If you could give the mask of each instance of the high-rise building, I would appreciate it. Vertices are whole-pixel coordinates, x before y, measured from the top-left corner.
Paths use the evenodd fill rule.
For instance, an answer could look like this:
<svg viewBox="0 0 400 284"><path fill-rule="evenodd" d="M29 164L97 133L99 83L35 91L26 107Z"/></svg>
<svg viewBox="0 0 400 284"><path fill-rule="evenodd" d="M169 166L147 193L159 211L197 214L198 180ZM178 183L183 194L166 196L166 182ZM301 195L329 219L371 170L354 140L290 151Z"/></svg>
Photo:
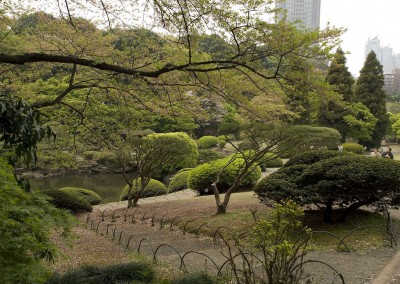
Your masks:
<svg viewBox="0 0 400 284"><path fill-rule="evenodd" d="M315 29L319 28L320 24L320 14L321 0L290 0L282 1L280 0L276 2L276 7L287 11L287 19L292 22L297 21L301 21L300 27L302 25L306 27L311 29Z"/></svg>
<svg viewBox="0 0 400 284"><path fill-rule="evenodd" d="M393 69L396 68L396 54L393 54L393 49L390 47L385 46L381 46L379 38L377 36L371 39L370 39L366 42L365 51L365 59L371 51L375 52L377 58L381 64L383 68L383 73L386 74L391 74L393 73Z"/></svg>

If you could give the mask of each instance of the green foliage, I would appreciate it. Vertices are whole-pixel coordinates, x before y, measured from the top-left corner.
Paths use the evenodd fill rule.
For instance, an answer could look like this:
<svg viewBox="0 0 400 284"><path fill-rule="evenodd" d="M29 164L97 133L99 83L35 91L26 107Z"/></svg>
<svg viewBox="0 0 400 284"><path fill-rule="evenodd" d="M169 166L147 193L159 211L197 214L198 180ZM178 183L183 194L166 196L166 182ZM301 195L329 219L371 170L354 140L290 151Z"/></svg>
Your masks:
<svg viewBox="0 0 400 284"><path fill-rule="evenodd" d="M219 159L223 158L223 157L222 153L214 149L199 149L199 153L198 162L200 164L210 162Z"/></svg>
<svg viewBox="0 0 400 284"><path fill-rule="evenodd" d="M224 148L227 142L225 142L227 141L223 139L219 139L218 143L218 147L222 149L223 148Z"/></svg>
<svg viewBox="0 0 400 284"><path fill-rule="evenodd" d="M189 273L184 275L179 278L172 281L171 284L210 284L217 283L210 275L205 272L201 271L203 272L199 272Z"/></svg>
<svg viewBox="0 0 400 284"><path fill-rule="evenodd" d="M98 163L102 165L112 165L116 164L116 160L117 158L115 154L115 153L104 151L100 152L100 151L93 153L92 158L94 160Z"/></svg>
<svg viewBox="0 0 400 284"><path fill-rule="evenodd" d="M190 170L186 170L176 174L177 175L174 175L170 182L168 186L168 193L179 191L187 188L187 180L190 173Z"/></svg>
<svg viewBox="0 0 400 284"><path fill-rule="evenodd" d="M51 197L50 202L55 206L58 208L62 209L66 209L71 211L75 213L82 212L91 212L92 210L92 205L86 200L82 197L74 193L67 191L58 190L54 189L55 190L47 190L43 192L50 197Z"/></svg>
<svg viewBox="0 0 400 284"><path fill-rule="evenodd" d="M219 179L218 187L223 190L228 188L233 185L233 183L243 167L246 160L239 158L233 159L229 158L222 159L216 160L210 163L206 163L198 166L191 171L188 178L188 187L199 192L201 194L208 192L211 184L217 180L218 173L221 172ZM261 170L257 163L250 168L248 173L241 182L241 187L251 186L256 183L261 176Z"/></svg>
<svg viewBox="0 0 400 284"><path fill-rule="evenodd" d="M289 167L293 165L297 165L304 164L309 165L317 162L321 160L342 155L343 154L338 151L328 150L317 150L313 151L309 151L300 153L293 157L288 161L286 162L285 167Z"/></svg>
<svg viewBox="0 0 400 284"><path fill-rule="evenodd" d="M364 150L364 147L361 145L357 143L344 143L342 144L343 148L343 151L346 151L358 154L362 154Z"/></svg>
<svg viewBox="0 0 400 284"><path fill-rule="evenodd" d="M214 147L218 145L219 141L218 137L214 136L204 136L200 138L199 137L198 144L201 149L208 149L212 147Z"/></svg>
<svg viewBox="0 0 400 284"><path fill-rule="evenodd" d="M166 194L168 190L166 186L162 183L161 182L154 179L150 179L149 183L147 185L141 195L143 197L148 197L162 195ZM131 195L135 194L136 192L140 190L142 185L140 179L134 179L133 182L133 187L131 193ZM127 201L128 197L129 185L125 186L121 193L120 198L121 201L126 199Z"/></svg>
<svg viewBox="0 0 400 284"><path fill-rule="evenodd" d="M101 203L102 199L98 194L90 190L81 188L71 187L66 187L58 189L60 190L75 195L82 198L88 202L92 205L96 205Z"/></svg>
<svg viewBox="0 0 400 284"><path fill-rule="evenodd" d="M354 80L346 65L346 59L345 54L341 48L338 48L330 65L326 77L326 81L331 85L332 85L335 91L343 96L343 101L351 102L353 98L352 87Z"/></svg>
<svg viewBox="0 0 400 284"><path fill-rule="evenodd" d="M53 134L50 128L42 127L40 120L40 113L37 109L32 109L28 103L19 98L8 95L0 95L0 118L1 116L0 125L1 132L0 135L0 141L3 142L3 147L12 149L18 157L24 160L28 164L31 162L36 162L36 157L37 143L46 136L50 137Z"/></svg>
<svg viewBox="0 0 400 284"><path fill-rule="evenodd" d="M384 85L384 75L382 66L378 60L375 53L371 50L366 59L364 65L360 72L360 76L357 81L356 86L355 99L365 105L369 109L371 113L378 121L376 124L370 139L361 139L359 143L369 148L379 148L389 125L389 118L386 109L386 95L383 89Z"/></svg>
<svg viewBox="0 0 400 284"><path fill-rule="evenodd" d="M388 159L374 159L369 157L348 153L343 153L334 157L330 157L316 161L316 158L322 158L314 155L313 159L297 159L298 163L306 162L297 166L297 170L293 169L294 165L289 166L285 165L282 169L267 177L258 184L256 191L262 201L267 203L269 198L278 202L285 198L291 198L303 205L310 204L325 205L325 213L324 220L330 223L331 219L332 206L337 205L343 207L342 215L339 217L339 221L344 221L350 213L361 206L372 204L379 201L384 201L390 204L391 200L395 198L400 190L400 162Z"/></svg>
<svg viewBox="0 0 400 284"><path fill-rule="evenodd" d="M69 270L62 275L54 274L47 280L46 284L95 284L128 283L138 283L135 281L140 281L140 283L149 283L154 280L155 274L153 267L147 263L139 262L131 262L127 263L121 263L103 267L91 266L84 266Z"/></svg>
<svg viewBox="0 0 400 284"><path fill-rule="evenodd" d="M99 151L84 151L82 154L85 160L92 160L94 157L98 152Z"/></svg>
<svg viewBox="0 0 400 284"><path fill-rule="evenodd" d="M164 161L161 166L162 166L163 170L167 170L168 172L172 172L177 169L193 166L197 164L198 155L199 155L196 142L192 139L186 133L182 132L174 132L172 133L157 133L148 135L144 138L150 141L153 141L158 148L167 147L166 151L170 153L168 161ZM146 157L143 158L146 160Z"/></svg>
<svg viewBox="0 0 400 284"><path fill-rule="evenodd" d="M275 202L274 208L271 212L269 217L258 220L256 224L251 231L251 237L254 245L262 254L263 264L262 266L265 270L269 283L288 283L289 278L291 283L298 283L302 277L302 264L303 258L306 254L306 249L307 243L311 236L311 230L303 226L299 219L304 215L302 208L292 201L288 201L281 205Z"/></svg>
<svg viewBox="0 0 400 284"><path fill-rule="evenodd" d="M286 156L293 156L298 153L303 151L307 151L313 149L336 149L340 142L341 135L336 129L325 127L315 127L308 125L298 125L288 129L289 135L292 139L298 141L295 144L290 138L286 141L282 141L278 146L279 152L285 153Z"/></svg>
<svg viewBox="0 0 400 284"><path fill-rule="evenodd" d="M64 211L59 210L50 205L42 195L34 193L28 193L22 190L18 185L14 177L12 168L2 159L0 159L0 229L0 283L39 283L44 281L47 271L42 260L52 261L56 252L56 248L51 241L51 232L58 234L57 228L65 227L63 233L66 233L68 228L72 223L72 217Z"/></svg>

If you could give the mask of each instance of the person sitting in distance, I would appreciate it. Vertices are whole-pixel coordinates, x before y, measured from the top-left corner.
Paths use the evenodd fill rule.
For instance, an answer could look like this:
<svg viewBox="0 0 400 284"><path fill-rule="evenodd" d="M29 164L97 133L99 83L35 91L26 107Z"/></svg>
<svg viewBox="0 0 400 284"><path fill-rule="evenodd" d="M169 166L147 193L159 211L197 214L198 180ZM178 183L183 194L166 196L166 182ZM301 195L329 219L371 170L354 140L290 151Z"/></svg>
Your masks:
<svg viewBox="0 0 400 284"><path fill-rule="evenodd" d="M374 149L370 154L371 157L382 157L382 156L378 150L379 149Z"/></svg>
<svg viewBox="0 0 400 284"><path fill-rule="evenodd" d="M382 157L393 159L394 158L392 152L390 151L392 151L391 147L387 147L387 151L382 154Z"/></svg>

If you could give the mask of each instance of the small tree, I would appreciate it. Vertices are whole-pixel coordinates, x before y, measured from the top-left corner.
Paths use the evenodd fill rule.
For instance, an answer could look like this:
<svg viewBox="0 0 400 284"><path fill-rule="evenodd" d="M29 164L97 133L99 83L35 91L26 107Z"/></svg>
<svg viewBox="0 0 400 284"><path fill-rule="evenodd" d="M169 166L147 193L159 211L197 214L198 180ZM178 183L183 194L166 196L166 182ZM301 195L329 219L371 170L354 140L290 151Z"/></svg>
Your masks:
<svg viewBox="0 0 400 284"><path fill-rule="evenodd" d="M286 150L285 148L278 148L279 143L285 142L287 146L298 141L296 136L290 135L292 134L288 129L287 125L258 122L252 122L254 123L242 124L241 141L237 143L228 140L232 147L236 149L236 154L232 155L230 160L225 167L223 167L217 175L216 180L211 184L211 188L214 195L217 209L217 214L222 214L226 213L230 198L233 192L237 190L240 185L242 180L250 174L252 169L255 169L254 165L261 161L264 163L277 158L280 154L284 154ZM218 186L222 174L225 168L235 161L237 157L242 158L243 162L236 172L236 177L233 183L227 190L222 201L221 196ZM274 153L278 155L270 155L266 157L266 153Z"/></svg>
<svg viewBox="0 0 400 284"><path fill-rule="evenodd" d="M340 206L343 209L338 221L344 222L348 215L353 211L362 206L376 203L383 200L389 204L396 199L400 190L400 162L388 159L375 159L368 157L354 154L337 152L336 157L329 155L321 155L319 161L315 161L315 157L309 160L308 164L306 159L298 159L298 164L290 163L277 172L267 177L257 185L256 192L262 201L267 203L269 198L278 202L283 198L292 198L297 202L303 205L310 204L314 204L324 210L324 222L332 222L332 210L334 205Z"/></svg>
<svg viewBox="0 0 400 284"><path fill-rule="evenodd" d="M120 143L116 150L118 162L122 170L123 177L128 185L128 208L136 206L140 198L142 193L152 178L163 169L173 170L179 167L189 167L195 164L198 155L196 143L185 133L166 133L164 134L150 134L143 137L139 135L127 135L126 139ZM127 172L130 167L134 167L136 177L133 181L128 175Z"/></svg>

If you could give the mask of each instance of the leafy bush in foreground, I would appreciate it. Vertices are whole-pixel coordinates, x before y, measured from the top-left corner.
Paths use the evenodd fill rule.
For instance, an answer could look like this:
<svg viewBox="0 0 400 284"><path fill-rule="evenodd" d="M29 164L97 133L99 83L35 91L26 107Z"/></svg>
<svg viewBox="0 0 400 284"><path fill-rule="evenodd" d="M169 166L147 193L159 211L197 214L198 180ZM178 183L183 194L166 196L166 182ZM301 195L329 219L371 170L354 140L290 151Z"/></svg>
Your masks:
<svg viewBox="0 0 400 284"><path fill-rule="evenodd" d="M59 190L73 194L78 196L84 199L92 205L96 205L101 203L102 199L98 194L90 190L81 188L73 187L66 187L59 189Z"/></svg>
<svg viewBox="0 0 400 284"><path fill-rule="evenodd" d="M186 274L185 275L179 278L172 281L171 284L211 284L216 283L212 277L205 272L196 272L192 273Z"/></svg>
<svg viewBox="0 0 400 284"><path fill-rule="evenodd" d="M166 194L168 190L166 186L162 183L161 182L151 178L148 184L145 188L141 195L143 197L150 197L155 196L162 195ZM123 200L127 200L128 198L127 194L129 189L128 185L126 186L125 186L121 193L120 198L121 202ZM133 186L131 194L135 193L136 192L136 188L135 186L137 180L137 187L140 191L141 187L141 180L137 179L133 180Z"/></svg>

